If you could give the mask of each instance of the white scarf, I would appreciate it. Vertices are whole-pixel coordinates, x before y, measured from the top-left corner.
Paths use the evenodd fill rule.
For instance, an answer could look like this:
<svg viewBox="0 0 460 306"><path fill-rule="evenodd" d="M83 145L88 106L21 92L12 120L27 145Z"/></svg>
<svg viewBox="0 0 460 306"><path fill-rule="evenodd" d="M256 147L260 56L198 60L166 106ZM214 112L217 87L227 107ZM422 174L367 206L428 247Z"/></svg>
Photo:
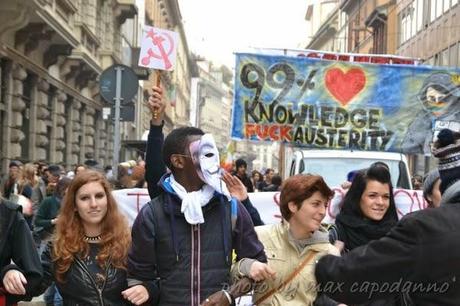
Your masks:
<svg viewBox="0 0 460 306"><path fill-rule="evenodd" d="M204 223L204 219L202 209L202 207L209 203L214 194L214 188L206 184L199 190L191 192L187 192L184 187L175 180L173 175L171 173L170 178L170 183L172 188L176 193L182 201L181 207L181 211L184 215L187 222L192 225Z"/></svg>

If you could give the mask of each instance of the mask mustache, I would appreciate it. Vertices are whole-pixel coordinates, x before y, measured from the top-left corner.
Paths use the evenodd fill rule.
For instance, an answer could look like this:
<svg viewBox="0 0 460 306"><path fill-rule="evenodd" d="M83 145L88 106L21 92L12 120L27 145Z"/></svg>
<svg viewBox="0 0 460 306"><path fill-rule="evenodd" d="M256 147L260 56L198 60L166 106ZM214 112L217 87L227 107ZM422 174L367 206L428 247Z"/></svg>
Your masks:
<svg viewBox="0 0 460 306"><path fill-rule="evenodd" d="M221 177L222 173L222 168L221 168L217 166L213 167L213 169L207 170L208 174L212 175L219 174Z"/></svg>

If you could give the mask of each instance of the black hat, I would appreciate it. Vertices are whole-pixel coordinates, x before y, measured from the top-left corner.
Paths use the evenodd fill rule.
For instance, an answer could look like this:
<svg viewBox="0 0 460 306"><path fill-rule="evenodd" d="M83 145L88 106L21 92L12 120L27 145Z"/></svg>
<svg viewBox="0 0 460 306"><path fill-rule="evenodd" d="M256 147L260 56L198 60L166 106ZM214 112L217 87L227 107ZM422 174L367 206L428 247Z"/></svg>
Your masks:
<svg viewBox="0 0 460 306"><path fill-rule="evenodd" d="M460 180L460 133L454 132L448 129L444 129L439 132L437 138L438 138L434 145L433 155L439 159L438 169L441 181L440 188L441 194L443 194L449 186Z"/></svg>
<svg viewBox="0 0 460 306"><path fill-rule="evenodd" d="M18 167L22 166L22 163L20 161L16 160L12 160L9 164L9 168L14 167Z"/></svg>
<svg viewBox="0 0 460 306"><path fill-rule="evenodd" d="M60 176L61 172L61 168L58 165L54 164L48 166L48 170L51 175L56 176L54 177Z"/></svg>

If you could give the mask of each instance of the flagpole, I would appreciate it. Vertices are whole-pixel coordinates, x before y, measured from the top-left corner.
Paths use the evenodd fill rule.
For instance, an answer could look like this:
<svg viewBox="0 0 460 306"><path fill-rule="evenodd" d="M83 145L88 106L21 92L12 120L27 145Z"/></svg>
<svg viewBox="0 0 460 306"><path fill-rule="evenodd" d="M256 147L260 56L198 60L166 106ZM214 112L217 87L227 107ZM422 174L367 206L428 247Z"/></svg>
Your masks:
<svg viewBox="0 0 460 306"><path fill-rule="evenodd" d="M156 70L156 87L160 87L161 83L161 75L160 70ZM157 119L158 117L158 109L154 108L153 113L153 119Z"/></svg>

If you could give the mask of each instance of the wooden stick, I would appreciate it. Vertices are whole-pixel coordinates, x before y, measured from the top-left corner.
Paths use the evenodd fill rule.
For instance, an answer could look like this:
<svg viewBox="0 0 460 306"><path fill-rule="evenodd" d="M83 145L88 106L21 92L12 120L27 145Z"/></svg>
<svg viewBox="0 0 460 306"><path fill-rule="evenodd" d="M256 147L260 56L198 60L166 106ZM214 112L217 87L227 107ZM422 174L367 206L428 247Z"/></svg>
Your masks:
<svg viewBox="0 0 460 306"><path fill-rule="evenodd" d="M159 87L160 87L161 83L161 75L160 70L156 70L156 78L157 76L156 82L156 86ZM153 119L157 119L158 117L158 111L159 110L155 109L153 111Z"/></svg>

